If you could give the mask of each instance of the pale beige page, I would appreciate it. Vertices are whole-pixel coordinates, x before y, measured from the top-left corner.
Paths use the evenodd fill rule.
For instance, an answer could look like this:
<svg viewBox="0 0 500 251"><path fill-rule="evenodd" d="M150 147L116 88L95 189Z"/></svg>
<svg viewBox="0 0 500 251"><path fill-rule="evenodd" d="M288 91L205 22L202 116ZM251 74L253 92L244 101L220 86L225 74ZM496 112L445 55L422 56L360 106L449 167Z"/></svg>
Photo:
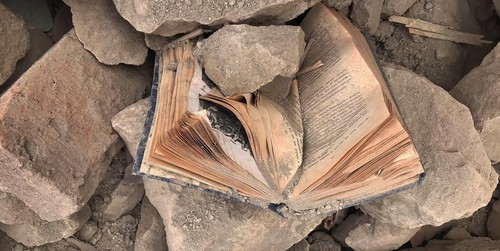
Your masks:
<svg viewBox="0 0 500 251"><path fill-rule="evenodd" d="M329 12L323 13L324 9L316 8L317 13L309 14L304 20L301 26L312 45L304 61L303 66L311 65L320 60L325 64L321 68L304 74L298 77L300 99L303 113L304 135L304 143L303 174L293 192L294 196L299 194L315 181L327 173L342 157L346 153L367 135L385 121L390 115L384 100L380 84L355 46L350 35L337 20Z"/></svg>

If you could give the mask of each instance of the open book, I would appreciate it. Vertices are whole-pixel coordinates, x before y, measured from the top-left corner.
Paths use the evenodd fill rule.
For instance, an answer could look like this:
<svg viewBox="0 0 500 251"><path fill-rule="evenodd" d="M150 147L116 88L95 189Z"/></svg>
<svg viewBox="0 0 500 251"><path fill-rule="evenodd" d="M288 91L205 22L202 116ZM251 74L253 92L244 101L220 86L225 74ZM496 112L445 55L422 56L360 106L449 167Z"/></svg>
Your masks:
<svg viewBox="0 0 500 251"><path fill-rule="evenodd" d="M308 44L302 65L304 70L320 61L324 65L314 70L301 72L292 83L285 99L275 100L259 92L226 97L207 78L192 53L193 42L185 42L175 47L158 52L152 96L152 102L134 169L134 173L150 176L177 183L217 192L260 206L279 205L279 210L297 212L313 209L334 210L349 206L389 193L408 188L419 182L424 171L418 156L394 104L387 86L369 47L361 33L344 17L320 3L310 11L301 24Z"/></svg>

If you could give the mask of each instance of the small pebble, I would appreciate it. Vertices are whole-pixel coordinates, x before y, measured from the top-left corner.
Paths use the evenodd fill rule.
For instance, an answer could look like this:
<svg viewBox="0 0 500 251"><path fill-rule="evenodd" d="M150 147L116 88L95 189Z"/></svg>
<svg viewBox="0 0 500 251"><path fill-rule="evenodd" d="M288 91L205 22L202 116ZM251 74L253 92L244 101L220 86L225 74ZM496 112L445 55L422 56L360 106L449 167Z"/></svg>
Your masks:
<svg viewBox="0 0 500 251"><path fill-rule="evenodd" d="M89 221L85 223L75 235L77 238L85 242L88 242L94 235L97 232L98 228L96 223L92 221Z"/></svg>
<svg viewBox="0 0 500 251"><path fill-rule="evenodd" d="M426 2L424 6L425 9L428 10L432 9L433 8L433 4L430 2Z"/></svg>

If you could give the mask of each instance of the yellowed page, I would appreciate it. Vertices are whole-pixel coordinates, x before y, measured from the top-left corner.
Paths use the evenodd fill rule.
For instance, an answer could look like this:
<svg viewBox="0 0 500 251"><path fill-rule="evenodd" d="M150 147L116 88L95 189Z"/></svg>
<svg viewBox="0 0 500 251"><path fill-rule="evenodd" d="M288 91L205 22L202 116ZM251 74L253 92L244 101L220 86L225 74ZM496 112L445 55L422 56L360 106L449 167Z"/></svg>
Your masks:
<svg viewBox="0 0 500 251"><path fill-rule="evenodd" d="M391 116L386 105L380 84L357 49L350 35L333 15L325 8L314 8L303 21L301 26L311 44L310 50L304 61L303 66L311 65L321 60L324 64L321 68L301 75L298 78L300 98L303 113L304 135L304 143L303 174L293 192L294 196L299 194L315 181L327 173L341 158L367 135Z"/></svg>

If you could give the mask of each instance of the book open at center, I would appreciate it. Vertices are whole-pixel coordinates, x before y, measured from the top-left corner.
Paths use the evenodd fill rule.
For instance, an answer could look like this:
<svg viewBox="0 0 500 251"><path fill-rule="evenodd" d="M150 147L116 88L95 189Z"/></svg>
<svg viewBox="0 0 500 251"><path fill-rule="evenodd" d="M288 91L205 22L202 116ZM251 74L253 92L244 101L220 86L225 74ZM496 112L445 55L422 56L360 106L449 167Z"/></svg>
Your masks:
<svg viewBox="0 0 500 251"><path fill-rule="evenodd" d="M202 68L192 54L193 42L185 42L158 52L152 96L152 102L134 169L135 173L159 178L167 181L213 191L260 206L283 205L295 212L321 208L338 209L411 187L420 181L424 172L417 153L399 115L383 76L364 37L346 18L320 4L310 11L301 23L308 45L302 65L307 67L321 61L324 65L314 70L304 72L295 78L285 99L276 100L259 92L226 97L204 76Z"/></svg>

